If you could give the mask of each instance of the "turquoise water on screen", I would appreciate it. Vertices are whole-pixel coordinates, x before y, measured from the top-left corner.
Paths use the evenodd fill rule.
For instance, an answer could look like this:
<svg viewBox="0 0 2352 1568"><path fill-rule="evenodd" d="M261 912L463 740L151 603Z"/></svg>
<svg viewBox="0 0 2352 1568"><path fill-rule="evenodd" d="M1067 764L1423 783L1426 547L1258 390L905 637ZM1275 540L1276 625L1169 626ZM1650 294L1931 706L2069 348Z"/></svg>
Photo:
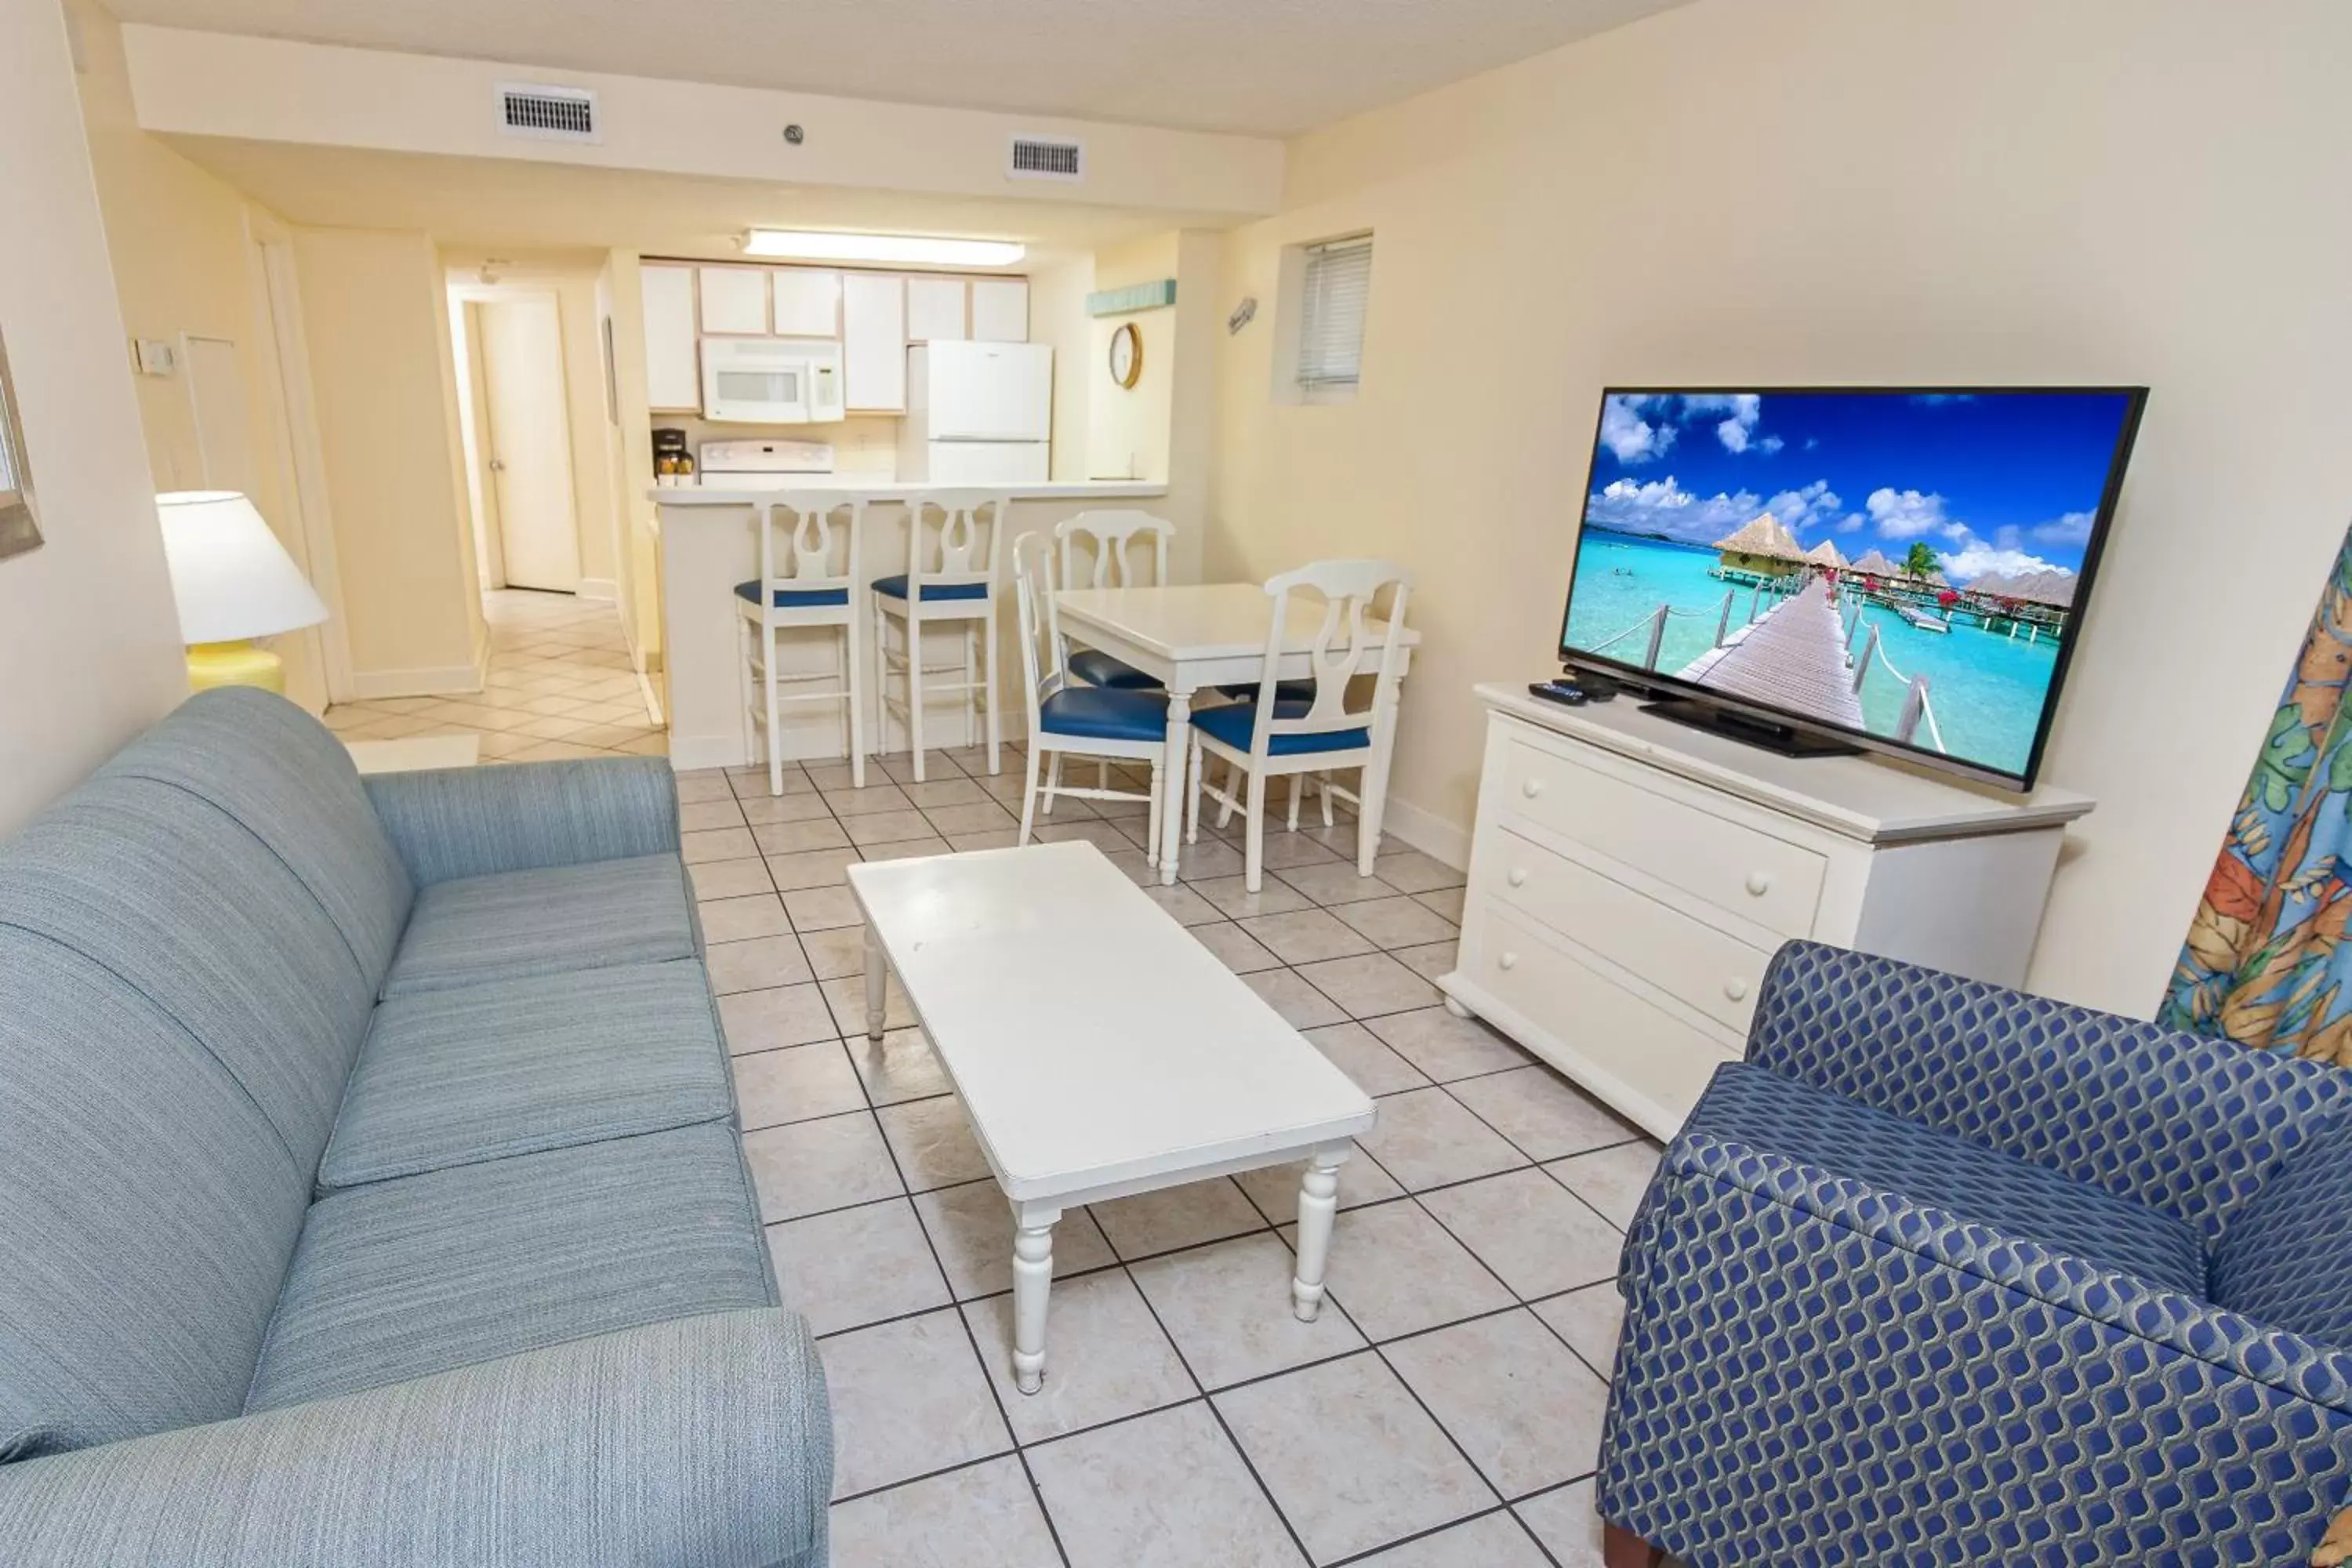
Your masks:
<svg viewBox="0 0 2352 1568"><path fill-rule="evenodd" d="M2046 637L2034 644L1961 625L1941 634L1918 631L1887 609L1868 607L1852 645L1857 653L1877 626L1883 653L1904 675L1927 678L1930 703L1948 754L1999 772L2024 771L2055 662L2056 644ZM1709 576L1718 559L1715 551L1586 528L1580 544L1567 634L1568 645L1640 667L1647 658L1648 626L1609 642L1666 604L1671 607L1655 668L1674 675L1713 646L1727 592L1733 593L1731 626L1747 622L1752 591ZM1873 734L1893 737L1907 689L1874 662L1861 694L1866 727ZM1773 602L1769 593L1753 600L1759 612ZM1927 744L1924 724L1915 742Z"/></svg>

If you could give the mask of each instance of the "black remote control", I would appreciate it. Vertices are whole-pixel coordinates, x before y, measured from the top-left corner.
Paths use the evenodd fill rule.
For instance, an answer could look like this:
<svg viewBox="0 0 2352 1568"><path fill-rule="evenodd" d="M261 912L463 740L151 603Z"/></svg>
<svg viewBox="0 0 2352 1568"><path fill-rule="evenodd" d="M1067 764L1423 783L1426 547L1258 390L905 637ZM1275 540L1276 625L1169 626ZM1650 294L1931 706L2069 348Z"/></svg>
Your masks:
<svg viewBox="0 0 2352 1568"><path fill-rule="evenodd" d="M1529 683L1528 689L1531 695L1537 698L1570 706L1581 706L1591 700L1590 695L1583 688L1574 682L1563 679Z"/></svg>

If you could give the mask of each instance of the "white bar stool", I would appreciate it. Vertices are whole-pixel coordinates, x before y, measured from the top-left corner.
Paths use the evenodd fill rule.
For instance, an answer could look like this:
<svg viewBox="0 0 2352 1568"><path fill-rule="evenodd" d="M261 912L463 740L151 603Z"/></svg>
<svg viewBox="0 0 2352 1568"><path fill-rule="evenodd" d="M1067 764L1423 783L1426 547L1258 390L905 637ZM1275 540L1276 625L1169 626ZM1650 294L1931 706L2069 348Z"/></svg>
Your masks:
<svg viewBox="0 0 2352 1568"><path fill-rule="evenodd" d="M861 577L861 541L867 498L834 491L783 490L756 508L761 577L735 585L746 755L765 756L772 795L782 794L782 708L788 703L840 703L845 711L845 745L856 785L863 787L866 752L860 628L852 593ZM839 628L842 654L836 668L802 672L779 669L780 632L814 627ZM838 682L827 690L783 695L779 687L814 681Z"/></svg>
<svg viewBox="0 0 2352 1568"><path fill-rule="evenodd" d="M975 705L983 711L991 774L1001 773L1001 720L997 687L997 616L994 589L1012 499L1000 491L941 489L908 496L908 571L874 580L875 670L885 721L895 707L907 724L915 782L925 782L924 708L931 696L961 693L969 730ZM942 623L963 624L963 656L961 663L924 664L922 650L923 628ZM902 702L890 696L892 671L905 673L907 696ZM960 673L961 680L933 683L927 677ZM890 622L898 622L898 648L891 647Z"/></svg>

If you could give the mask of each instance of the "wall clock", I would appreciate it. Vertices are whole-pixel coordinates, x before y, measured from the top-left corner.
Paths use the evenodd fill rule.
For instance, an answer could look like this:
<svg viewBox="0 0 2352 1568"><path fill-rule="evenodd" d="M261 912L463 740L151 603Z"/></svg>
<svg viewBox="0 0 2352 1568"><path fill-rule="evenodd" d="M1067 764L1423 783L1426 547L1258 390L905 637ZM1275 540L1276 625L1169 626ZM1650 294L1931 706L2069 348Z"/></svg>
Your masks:
<svg viewBox="0 0 2352 1568"><path fill-rule="evenodd" d="M1122 388L1131 389L1137 384L1142 368L1143 352L1139 327L1131 321L1119 326L1111 338L1108 350L1108 368L1113 380Z"/></svg>

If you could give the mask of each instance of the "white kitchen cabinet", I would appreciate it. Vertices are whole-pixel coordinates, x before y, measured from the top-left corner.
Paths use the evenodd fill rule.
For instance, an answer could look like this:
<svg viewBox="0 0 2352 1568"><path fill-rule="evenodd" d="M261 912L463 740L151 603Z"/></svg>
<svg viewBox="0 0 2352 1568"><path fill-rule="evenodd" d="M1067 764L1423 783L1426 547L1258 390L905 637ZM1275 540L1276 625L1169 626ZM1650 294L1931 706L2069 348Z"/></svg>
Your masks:
<svg viewBox="0 0 2352 1568"><path fill-rule="evenodd" d="M640 273L646 348L647 405L652 411L698 409L700 404L693 268L645 265Z"/></svg>
<svg viewBox="0 0 2352 1568"><path fill-rule="evenodd" d="M704 268L698 269L701 328L704 333L764 334L768 331L769 269L754 268Z"/></svg>
<svg viewBox="0 0 2352 1568"><path fill-rule="evenodd" d="M907 296L902 277L853 272L843 275L843 347L846 408L853 412L901 412L906 400Z"/></svg>
<svg viewBox="0 0 2352 1568"><path fill-rule="evenodd" d="M906 280L907 302L906 336L909 342L961 341L969 336L966 319L967 279L958 277L910 276Z"/></svg>
<svg viewBox="0 0 2352 1568"><path fill-rule="evenodd" d="M971 338L982 342L1025 342L1028 339L1028 286L1026 279L975 279L971 285Z"/></svg>
<svg viewBox="0 0 2352 1568"><path fill-rule="evenodd" d="M841 273L833 270L789 268L775 270L772 277L773 332L779 335L801 335L836 339L840 333Z"/></svg>

